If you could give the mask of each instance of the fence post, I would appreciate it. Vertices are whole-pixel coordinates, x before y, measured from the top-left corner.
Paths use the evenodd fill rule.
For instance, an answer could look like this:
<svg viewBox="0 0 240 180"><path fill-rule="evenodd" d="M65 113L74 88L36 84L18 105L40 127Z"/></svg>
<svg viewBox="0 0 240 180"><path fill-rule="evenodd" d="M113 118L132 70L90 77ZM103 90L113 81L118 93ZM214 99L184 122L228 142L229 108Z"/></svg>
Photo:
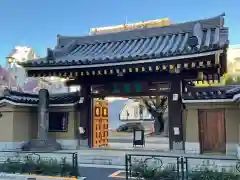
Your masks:
<svg viewBox="0 0 240 180"><path fill-rule="evenodd" d="M129 173L128 166L129 166L128 161L128 154L125 154L125 170L126 176L126 180L128 180L128 171Z"/></svg>
<svg viewBox="0 0 240 180"><path fill-rule="evenodd" d="M73 153L72 156L73 171L74 176L77 178L79 176L78 169L78 154L77 153Z"/></svg>
<svg viewBox="0 0 240 180"><path fill-rule="evenodd" d="M188 158L187 157L183 158L185 159L185 166L186 172L185 175L186 173L186 178L188 178Z"/></svg>
<svg viewBox="0 0 240 180"><path fill-rule="evenodd" d="M75 169L76 177L80 176L79 175L78 161L78 153L74 153L75 155Z"/></svg>
<svg viewBox="0 0 240 180"><path fill-rule="evenodd" d="M184 157L182 156L180 157L180 161L181 165L180 163L181 171L181 179L184 180L185 179L184 168Z"/></svg>

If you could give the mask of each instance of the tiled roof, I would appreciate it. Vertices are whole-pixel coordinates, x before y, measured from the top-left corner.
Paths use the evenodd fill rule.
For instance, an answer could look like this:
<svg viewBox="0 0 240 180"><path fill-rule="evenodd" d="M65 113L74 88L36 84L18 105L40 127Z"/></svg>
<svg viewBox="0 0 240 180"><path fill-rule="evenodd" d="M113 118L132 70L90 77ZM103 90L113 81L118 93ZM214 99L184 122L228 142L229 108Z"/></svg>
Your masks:
<svg viewBox="0 0 240 180"><path fill-rule="evenodd" d="M48 66L57 66L61 65L65 66L72 65L100 64L114 62L124 62L145 59L143 60L151 59L198 53L218 50L227 46L228 44L228 28L224 28L224 22L223 15L221 15L216 17L208 19L178 24L175 24L165 27L144 28L135 30L112 33L97 35L92 35L80 37L72 37L58 36L58 44L53 52L48 52L49 57L33 61L22 65L27 66L41 66L45 64Z"/></svg>
<svg viewBox="0 0 240 180"><path fill-rule="evenodd" d="M0 97L0 101L5 100L7 100L14 103L19 103L30 104L34 105L35 103L37 106L39 99L37 94L24 93L15 91L10 91L8 90L3 97ZM64 104L73 104L78 102L79 101L79 97L76 91L72 93L67 93L50 95L50 103L51 105Z"/></svg>
<svg viewBox="0 0 240 180"><path fill-rule="evenodd" d="M219 99L233 99L234 96L240 93L240 86L238 85L234 86L222 86L204 87L198 87L188 86L183 93L183 99L186 100L200 100Z"/></svg>

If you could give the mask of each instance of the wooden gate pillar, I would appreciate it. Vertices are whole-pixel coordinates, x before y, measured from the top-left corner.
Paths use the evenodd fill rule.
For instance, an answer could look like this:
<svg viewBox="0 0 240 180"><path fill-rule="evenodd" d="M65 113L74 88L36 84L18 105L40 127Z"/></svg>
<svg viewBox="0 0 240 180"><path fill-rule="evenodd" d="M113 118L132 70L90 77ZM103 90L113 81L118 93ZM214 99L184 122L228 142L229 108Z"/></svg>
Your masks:
<svg viewBox="0 0 240 180"><path fill-rule="evenodd" d="M91 86L89 85L81 85L81 89L80 94L81 98L83 98L83 102L80 109L80 126L85 128L88 140L88 145L90 149L92 146L92 112L92 105L91 90Z"/></svg>
<svg viewBox="0 0 240 180"><path fill-rule="evenodd" d="M183 128L182 113L182 106L181 91L182 89L181 80L179 76L175 76L177 77L172 77L171 86L171 90L168 97L168 106L169 126L169 136L170 150L176 151L180 151L184 150Z"/></svg>

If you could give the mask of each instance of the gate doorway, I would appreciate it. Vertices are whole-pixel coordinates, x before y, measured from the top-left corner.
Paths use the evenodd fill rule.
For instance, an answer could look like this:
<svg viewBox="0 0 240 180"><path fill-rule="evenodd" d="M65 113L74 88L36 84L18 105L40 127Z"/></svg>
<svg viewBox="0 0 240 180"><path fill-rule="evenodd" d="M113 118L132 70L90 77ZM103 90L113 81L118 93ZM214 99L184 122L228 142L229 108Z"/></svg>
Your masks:
<svg viewBox="0 0 240 180"><path fill-rule="evenodd" d="M226 151L226 138L225 125L224 110L220 109L215 109L217 110L199 110L199 133L200 143L201 153L225 153Z"/></svg>

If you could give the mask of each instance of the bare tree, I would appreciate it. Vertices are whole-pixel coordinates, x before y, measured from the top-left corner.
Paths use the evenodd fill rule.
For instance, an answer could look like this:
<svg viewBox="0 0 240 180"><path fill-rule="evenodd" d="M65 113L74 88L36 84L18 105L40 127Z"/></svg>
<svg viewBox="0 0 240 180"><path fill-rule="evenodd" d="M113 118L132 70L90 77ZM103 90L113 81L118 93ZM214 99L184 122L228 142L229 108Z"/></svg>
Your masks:
<svg viewBox="0 0 240 180"><path fill-rule="evenodd" d="M165 96L150 96L146 97L140 97L141 103L145 106L156 122L154 122L159 124L158 129L155 129L155 133L157 134L161 134L165 130L164 126L165 126L164 114L166 113L168 107L167 104L167 97ZM168 134L166 131L165 134Z"/></svg>

